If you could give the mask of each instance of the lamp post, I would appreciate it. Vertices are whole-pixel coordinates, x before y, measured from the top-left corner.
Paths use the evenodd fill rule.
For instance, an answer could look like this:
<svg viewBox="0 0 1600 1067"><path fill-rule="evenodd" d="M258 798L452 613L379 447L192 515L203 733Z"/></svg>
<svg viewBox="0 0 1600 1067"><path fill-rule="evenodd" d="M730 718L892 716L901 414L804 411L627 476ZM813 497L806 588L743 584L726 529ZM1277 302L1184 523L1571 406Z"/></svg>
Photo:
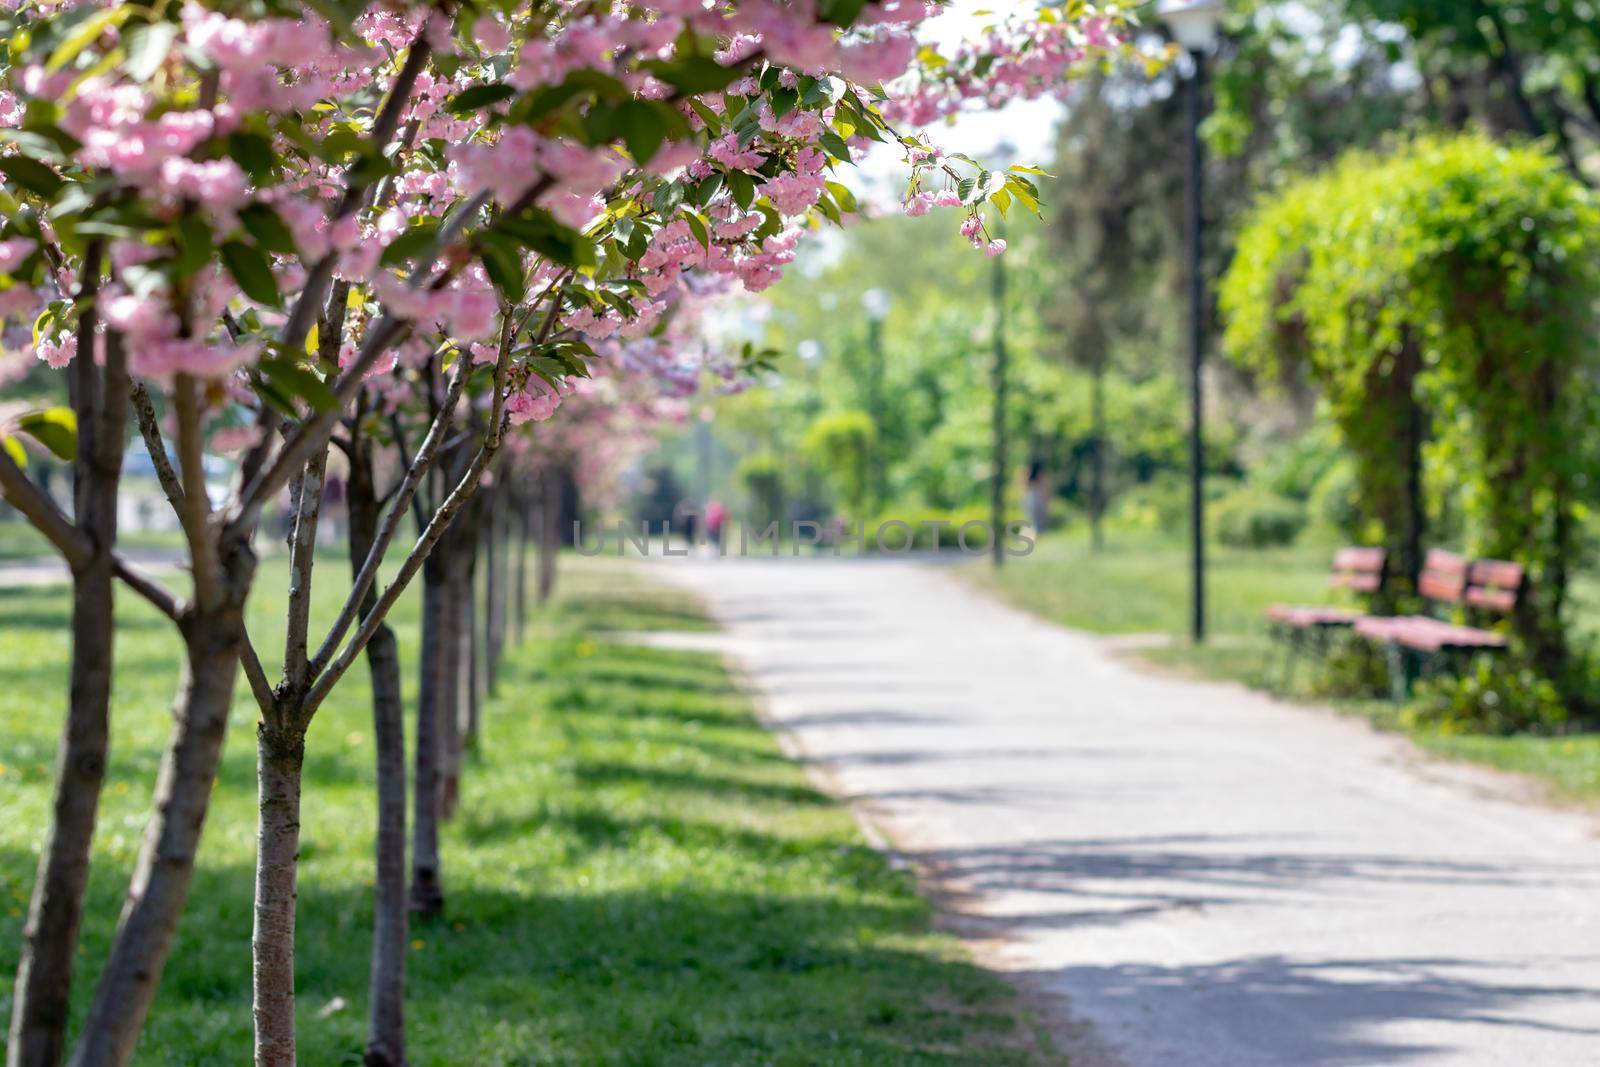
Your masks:
<svg viewBox="0 0 1600 1067"><path fill-rule="evenodd" d="M1005 332L1006 277L1005 254L1000 254L992 259L992 294L994 321L992 379L993 402L992 425L993 474L990 489L990 546L992 565L998 570L1004 563L1005 499L1007 476L1007 353ZM999 223L995 227L998 237Z"/></svg>
<svg viewBox="0 0 1600 1067"><path fill-rule="evenodd" d="M1186 222L1189 268L1190 414L1191 548L1192 561L1191 637L1196 644L1204 641L1206 628L1205 583L1204 484L1202 367L1204 352L1205 291L1202 270L1202 148L1199 132L1202 117L1206 56L1216 43L1223 0L1164 0L1156 9L1177 42L1190 54L1191 69L1186 88L1188 155Z"/></svg>
<svg viewBox="0 0 1600 1067"><path fill-rule="evenodd" d="M872 287L862 294L861 302L868 321L868 346L869 360L867 390L868 411L876 432L876 439L871 450L871 492L875 511L881 511L885 503L886 489L883 456L882 397L884 373L883 328L891 306L891 298L886 290Z"/></svg>

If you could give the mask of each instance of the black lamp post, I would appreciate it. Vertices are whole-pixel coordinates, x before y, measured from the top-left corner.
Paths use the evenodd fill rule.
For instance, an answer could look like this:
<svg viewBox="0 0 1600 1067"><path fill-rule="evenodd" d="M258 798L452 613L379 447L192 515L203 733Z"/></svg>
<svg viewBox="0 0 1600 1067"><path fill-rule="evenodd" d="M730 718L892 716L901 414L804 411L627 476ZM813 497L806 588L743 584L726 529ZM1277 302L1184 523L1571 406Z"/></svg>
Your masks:
<svg viewBox="0 0 1600 1067"><path fill-rule="evenodd" d="M869 413L876 432L876 439L872 447L870 469L870 492L875 512L882 510L886 503L887 483L884 459L884 387L885 365L883 345L883 330L891 305L891 297L885 289L873 288L862 293L861 302L868 321L868 351L869 361L867 387Z"/></svg>
<svg viewBox="0 0 1600 1067"><path fill-rule="evenodd" d="M1204 642L1206 627L1205 586L1204 480L1202 368L1204 353L1205 290L1202 263L1203 234L1202 193L1202 146L1198 130L1202 119L1206 56L1216 43L1223 0L1164 0L1156 9L1178 43L1189 53L1191 69L1186 88L1188 155L1186 222L1190 283L1190 443L1192 591L1191 637L1197 643Z"/></svg>

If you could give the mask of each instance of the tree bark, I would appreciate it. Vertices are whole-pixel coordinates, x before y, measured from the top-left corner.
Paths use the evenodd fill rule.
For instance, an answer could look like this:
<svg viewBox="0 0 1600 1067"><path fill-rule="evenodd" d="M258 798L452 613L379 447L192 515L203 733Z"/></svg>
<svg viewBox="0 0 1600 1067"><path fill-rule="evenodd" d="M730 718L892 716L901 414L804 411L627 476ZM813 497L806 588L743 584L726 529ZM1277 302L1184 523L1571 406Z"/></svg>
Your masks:
<svg viewBox="0 0 1600 1067"><path fill-rule="evenodd" d="M478 574L478 558L488 546L482 536L474 538L464 570L462 585L463 595L459 606L462 616L459 634L463 643L462 656L464 663L462 698L458 706L460 747L463 752L475 752L481 704L487 693L487 668L485 658L485 635L480 604L487 601L488 588L479 589Z"/></svg>
<svg viewBox="0 0 1600 1067"><path fill-rule="evenodd" d="M553 470L546 470L539 476L540 492L538 526L537 597L539 603L546 603L553 592L556 574L556 561L561 541L560 530L562 506L557 473Z"/></svg>
<svg viewBox="0 0 1600 1067"><path fill-rule="evenodd" d="M440 726L445 711L446 693L453 687L453 674L448 670L453 644L446 640L448 625L448 593L443 560L445 544L441 543L423 565L423 608L418 717L416 736L411 894L410 909L426 917L442 913L444 902L438 847L438 823L441 805Z"/></svg>
<svg viewBox="0 0 1600 1067"><path fill-rule="evenodd" d="M409 923L406 895L406 774L402 692L398 646L391 627L381 625L365 649L371 681L376 767L377 809L373 940L369 984L369 1015L364 1067L402 1067L405 1061L404 1003L405 968ZM348 487L349 543L352 571L358 574L376 538L380 509L373 481L371 443L358 437L351 459ZM363 619L377 606L377 591L369 588L361 608Z"/></svg>
<svg viewBox="0 0 1600 1067"><path fill-rule="evenodd" d="M21 948L8 1043L8 1067L57 1067L65 1054L72 972L87 885L92 841L109 750L109 708L113 667L113 557L130 385L121 344L109 337L103 372L87 359L74 364L71 374L73 405L78 418L78 457L74 466L74 523L91 545L87 560L74 568L69 703L57 755L52 820L40 859ZM98 254L85 263L85 291L98 287ZM82 315L84 334L92 333L96 317L91 309Z"/></svg>
<svg viewBox="0 0 1600 1067"><path fill-rule="evenodd" d="M470 577L464 571L465 532L459 518L439 547L445 551L445 624L440 638L445 650L441 660L441 697L439 717L440 817L444 820L452 819L459 797L459 778L461 751L461 718L470 689L469 679L471 614L470 608L471 596Z"/></svg>
<svg viewBox="0 0 1600 1067"><path fill-rule="evenodd" d="M242 591L249 586L249 574L231 574L234 591L222 607L209 611L191 610L179 623L186 643L186 661L175 706L175 727L159 772L154 799L154 813L147 830L112 947L70 1062L73 1067L120 1067L130 1061L173 942L192 879L196 854L221 756L243 642Z"/></svg>
<svg viewBox="0 0 1600 1067"><path fill-rule="evenodd" d="M524 641L526 632L527 592L527 558L530 546L531 514L529 502L524 493L519 491L517 503L517 545L515 567L515 591L514 628L515 642L519 645Z"/></svg>
<svg viewBox="0 0 1600 1067"><path fill-rule="evenodd" d="M258 726L258 766L259 806L253 939L253 1013L255 1024L255 1062L258 1067L295 1067L295 957L294 952L300 824L301 782L304 754L304 733L296 728L263 723Z"/></svg>

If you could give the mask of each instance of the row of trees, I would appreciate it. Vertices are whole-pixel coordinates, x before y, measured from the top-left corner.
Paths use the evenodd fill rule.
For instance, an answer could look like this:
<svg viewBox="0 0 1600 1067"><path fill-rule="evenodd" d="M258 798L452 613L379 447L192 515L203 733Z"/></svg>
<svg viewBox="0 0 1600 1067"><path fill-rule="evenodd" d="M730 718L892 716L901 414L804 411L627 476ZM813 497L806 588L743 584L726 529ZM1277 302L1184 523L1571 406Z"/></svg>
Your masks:
<svg viewBox="0 0 1600 1067"><path fill-rule="evenodd" d="M129 1062L184 910L240 672L258 706L259 817L253 938L255 1062L295 1062L294 943L301 786L307 730L329 693L362 657L372 675L379 764L378 903L367 1063L403 1063L405 775L397 648L384 618L420 572L425 614L409 903L424 912L442 907L436 821L455 800L459 727L473 730L465 589L475 566L496 567L508 498L480 487L517 484L508 444L516 427L549 418L576 391L603 406L624 380L655 382L674 395L707 365L692 314L702 296L732 282L763 289L791 259L799 231L852 206L831 172L875 140L900 143L919 187L942 187L968 220L1015 185L1012 174L941 156L885 119L885 113L923 122L964 104L1050 90L1121 47L1120 13L1112 3L1006 21L951 57L928 50L893 108L875 87L912 64L924 4L830 0L818 4L653 2L598 9L554 0L529 4L286 5L268 1L241 15L189 6L114 3L32 6L6 13L0 313L31 325L36 355L65 372L69 403L23 415L0 448L0 490L69 563L73 581L71 692L60 750L54 812L29 913L8 1044L9 1064L51 1067L66 1055L68 1006L97 806L107 767L116 588L130 588L171 620L185 659L146 830L114 937L69 1061L85 1067ZM182 595L129 566L118 550L116 508L129 418L143 437L183 533L190 588ZM245 625L263 514L281 502L292 519L282 660L268 665ZM330 579L315 550L331 448L349 465L351 572L331 626L312 632L312 587ZM23 436L73 463L73 506L64 510L29 477ZM242 450L226 499L213 498L205 461L224 441ZM394 548L409 515L418 529L409 547Z"/></svg>
<svg viewBox="0 0 1600 1067"><path fill-rule="evenodd" d="M1257 370L1315 380L1355 466L1358 508L1370 540L1390 546L1402 577L1413 591L1433 517L1446 507L1460 514L1469 552L1524 563L1530 580L1513 619L1520 652L1545 677L1565 683L1571 700L1592 700L1585 681L1568 670L1564 618L1570 577L1583 556L1578 517L1592 496L1600 459L1584 431L1594 423L1595 315L1600 293L1600 201L1548 151L1472 136L1419 139L1384 155L1353 154L1322 175L1292 184L1252 213L1221 293L1230 355Z"/></svg>

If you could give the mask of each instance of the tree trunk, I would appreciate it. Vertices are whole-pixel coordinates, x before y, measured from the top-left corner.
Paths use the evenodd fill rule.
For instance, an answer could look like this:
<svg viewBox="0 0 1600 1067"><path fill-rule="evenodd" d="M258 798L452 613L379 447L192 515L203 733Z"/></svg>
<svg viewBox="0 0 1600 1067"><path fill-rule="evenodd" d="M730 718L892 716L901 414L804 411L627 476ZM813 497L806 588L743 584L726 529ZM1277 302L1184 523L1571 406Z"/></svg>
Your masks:
<svg viewBox="0 0 1600 1067"><path fill-rule="evenodd" d="M476 538L463 577L463 595L459 608L463 614L460 637L463 643L462 655L466 668L463 674L463 698L458 705L460 746L463 752L475 752L481 703L486 698L487 680L483 618L479 608L481 602L487 602L487 588L479 590L477 559L487 545L483 538Z"/></svg>
<svg viewBox="0 0 1600 1067"><path fill-rule="evenodd" d="M546 470L539 477L540 491L538 525L537 594L538 603L545 603L552 594L556 575L556 562L560 544L561 496L557 483L558 479L555 470Z"/></svg>
<svg viewBox="0 0 1600 1067"><path fill-rule="evenodd" d="M525 640L527 603L527 558L530 546L531 514L529 502L523 493L519 491L517 503L517 544L515 566L515 595L514 626L515 642L519 645Z"/></svg>
<svg viewBox="0 0 1600 1067"><path fill-rule="evenodd" d="M446 693L453 688L453 673L448 669L454 643L448 641L448 590L443 559L448 549L442 541L423 565L423 608L418 715L415 761L412 873L410 892L410 909L428 917L441 913L444 905L438 846L438 823L441 805L440 742L441 721L446 711Z"/></svg>
<svg viewBox="0 0 1600 1067"><path fill-rule="evenodd" d="M507 625L505 575L508 542L508 494L504 486L496 485L488 501L488 536L486 540L485 619L485 644L486 694L492 696L497 692L497 681L504 648Z"/></svg>
<svg viewBox="0 0 1600 1067"><path fill-rule="evenodd" d="M130 384L120 343L108 342L104 371L98 378L92 362L85 360L73 366L74 405L78 418L78 459L75 465L75 525L90 538L91 558L73 571L72 643L68 710L57 754L52 820L40 859L22 942L8 1043L8 1067L57 1067L65 1053L73 963L87 885L92 841L109 749L109 712L114 648L112 551L117 534L117 510ZM84 314L92 329L92 311Z"/></svg>
<svg viewBox="0 0 1600 1067"><path fill-rule="evenodd" d="M370 970L368 1035L363 1060L364 1067L402 1067L405 1061L404 1016L405 963L410 924L406 899L406 774L402 692L398 646L391 627L381 624L365 649L371 681L376 768L377 809L373 941ZM357 439L348 482L349 542L352 570L358 573L375 539L380 510L373 482L371 446L366 438ZM363 618L377 606L377 590L369 590L362 606Z"/></svg>
<svg viewBox="0 0 1600 1067"><path fill-rule="evenodd" d="M1094 362L1092 382L1092 404L1093 446L1090 512L1091 532L1091 547L1095 552L1103 548L1103 520L1106 503L1105 464L1106 454L1106 433L1104 397L1105 360L1102 355Z"/></svg>
<svg viewBox="0 0 1600 1067"><path fill-rule="evenodd" d="M405 745L398 647L393 631L385 624L374 635L366 649L372 681L374 731L377 762L377 826L374 937L371 965L368 1040L363 1062L368 1067L401 1067L405 1061L404 1022L405 967L409 928L406 894L406 782ZM433 883L437 886L437 864Z"/></svg>
<svg viewBox="0 0 1600 1067"><path fill-rule="evenodd" d="M445 550L446 585L445 624L441 639L445 649L442 664L441 698L439 725L440 769L440 817L445 820L452 818L458 801L461 751L461 718L466 697L470 694L470 662L471 596L470 575L465 573L464 558L467 546L462 543L466 532L458 516L457 524L440 544Z"/></svg>
<svg viewBox="0 0 1600 1067"><path fill-rule="evenodd" d="M119 1067L129 1062L170 951L192 880L196 853L221 757L243 641L242 590L248 588L248 575L235 575L228 605L213 611L192 611L180 624L186 645L186 662L174 711L176 723L157 778L153 816L148 826L110 954L70 1062L73 1067Z"/></svg>
<svg viewBox="0 0 1600 1067"><path fill-rule="evenodd" d="M295 728L262 723L258 728L258 775L259 797L254 922L252 945L256 1067L295 1067L295 956L294 951L300 823L301 781L304 756L304 733Z"/></svg>

